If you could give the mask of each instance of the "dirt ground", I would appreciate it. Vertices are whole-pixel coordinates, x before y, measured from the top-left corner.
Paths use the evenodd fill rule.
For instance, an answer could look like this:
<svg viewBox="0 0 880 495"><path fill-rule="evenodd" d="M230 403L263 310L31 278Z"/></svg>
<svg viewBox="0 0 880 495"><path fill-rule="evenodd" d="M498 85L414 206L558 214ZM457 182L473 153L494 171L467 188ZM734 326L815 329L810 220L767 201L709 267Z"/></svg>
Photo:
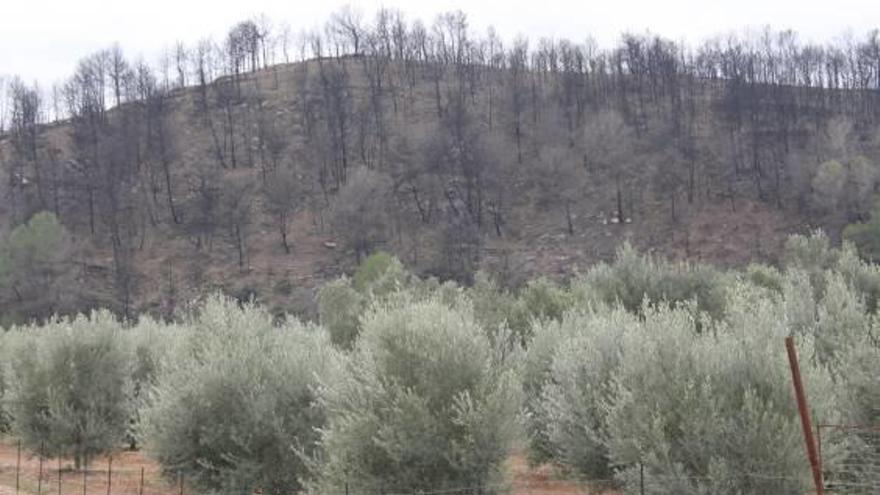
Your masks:
<svg viewBox="0 0 880 495"><path fill-rule="evenodd" d="M45 459L42 464L42 476L39 475L41 466L40 460L29 452L21 451L21 469L18 481L19 495L50 494L55 495L59 493L59 472L60 474L60 494L82 494L84 481L87 495L108 494L108 467L110 472L110 492L114 495L140 494L141 478L143 472L143 495L171 495L180 493L176 483L165 480L161 477L158 465L137 452L123 452L115 454L111 461L105 457L94 460L85 475L85 481L82 471L74 471L72 459ZM16 441L5 438L0 440L0 495L15 495L16 479L16 465L18 461L18 451ZM189 490L184 489L184 493L191 494Z"/></svg>
<svg viewBox="0 0 880 495"><path fill-rule="evenodd" d="M592 488L583 484L560 478L556 469L548 465L533 467L529 466L525 455L521 453L514 453L508 460L505 467L506 475L511 487L510 494L516 495L619 495L617 491Z"/></svg>
<svg viewBox="0 0 880 495"><path fill-rule="evenodd" d="M115 495L140 495L141 475L143 471L143 495L176 495L180 493L180 487L176 481L163 479L158 465L138 452L122 452L114 455L111 463L107 457L95 459L85 476L86 495L104 495L108 493ZM613 491L591 489L587 486L560 478L554 468L546 465L530 468L523 453L513 453L505 464L505 483L511 495L618 495ZM55 459L44 460L42 464L42 480L38 476L41 468L39 458L23 451L21 455L21 466L18 495L29 495L44 494L55 495L59 493L59 470L61 474L60 494L83 494L83 471L74 471L72 459L63 459L60 463ZM17 445L14 440L0 437L0 495L16 495L16 483ZM188 489L184 484L183 493L189 495L197 493ZM108 467L111 474L108 492Z"/></svg>

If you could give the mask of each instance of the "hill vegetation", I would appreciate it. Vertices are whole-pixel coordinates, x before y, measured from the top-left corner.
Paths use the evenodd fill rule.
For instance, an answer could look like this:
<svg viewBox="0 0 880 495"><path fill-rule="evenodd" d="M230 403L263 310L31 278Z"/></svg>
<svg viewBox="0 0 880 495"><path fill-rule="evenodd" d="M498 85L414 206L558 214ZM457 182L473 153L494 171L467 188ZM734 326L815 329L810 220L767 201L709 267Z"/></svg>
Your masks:
<svg viewBox="0 0 880 495"><path fill-rule="evenodd" d="M203 294L217 289L243 299L254 296L278 314L314 315L316 289L378 248L391 252L417 273L470 283L478 268L492 273L502 286L517 287L534 274L562 278L611 257L622 241L673 258L742 266L753 259L777 262L786 234L822 226L835 241L848 223L855 243L872 244L870 217L878 178L880 50L878 33L823 46L799 42L795 32L766 30L687 46L652 35L625 34L615 47L551 39L506 41L493 31L478 36L461 12L441 14L430 26L391 10L381 10L371 19L345 8L329 19L324 30L297 35L261 16L235 25L225 38L167 50L158 67L127 59L117 45L82 59L70 79L46 92L12 77L3 84L6 102L0 115L0 166L4 175L0 213L5 245L19 243L11 233L53 224L61 228L22 264L20 246L4 246L1 265L15 268L2 279L2 310L9 322L104 306L128 318L146 312L166 319Z"/></svg>

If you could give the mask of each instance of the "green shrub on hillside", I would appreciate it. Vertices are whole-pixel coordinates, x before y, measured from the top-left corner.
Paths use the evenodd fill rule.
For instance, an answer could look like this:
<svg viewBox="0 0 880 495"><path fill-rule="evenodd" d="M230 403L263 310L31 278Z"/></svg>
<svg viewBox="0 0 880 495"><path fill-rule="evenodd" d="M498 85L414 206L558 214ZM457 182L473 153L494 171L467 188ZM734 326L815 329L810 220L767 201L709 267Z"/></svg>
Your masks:
<svg viewBox="0 0 880 495"><path fill-rule="evenodd" d="M847 181L848 170L842 163L837 160L829 160L819 165L811 182L812 188L812 201L815 208L821 213L827 213L835 211L838 205L844 198L844 192Z"/></svg>
<svg viewBox="0 0 880 495"><path fill-rule="evenodd" d="M352 286L361 293L368 294L376 297L380 297L404 287L407 283L409 276L402 264L397 258L384 251L378 251L365 258L361 262L352 278Z"/></svg>
<svg viewBox="0 0 880 495"><path fill-rule="evenodd" d="M22 316L4 315L0 320L15 322L26 320L20 316L30 318L46 318L57 312L68 310L65 302L70 300L72 295L68 291L69 275L71 271L68 256L70 241L66 230L52 212L40 212L35 214L26 222L17 226L4 238L0 238L0 289L8 289L14 296L18 312Z"/></svg>

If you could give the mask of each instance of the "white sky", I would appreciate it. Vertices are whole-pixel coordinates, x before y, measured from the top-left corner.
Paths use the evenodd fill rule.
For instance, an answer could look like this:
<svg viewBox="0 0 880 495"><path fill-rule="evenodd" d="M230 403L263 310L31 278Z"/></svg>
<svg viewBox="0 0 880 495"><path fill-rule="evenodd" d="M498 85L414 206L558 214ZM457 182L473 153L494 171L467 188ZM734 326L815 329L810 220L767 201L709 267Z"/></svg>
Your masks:
<svg viewBox="0 0 880 495"><path fill-rule="evenodd" d="M640 0L506 0L502 1L408 0L213 0L3 0L0 9L0 75L18 74L28 81L37 81L45 87L70 75L78 58L118 41L129 57L144 56L148 61L155 62L161 51L178 40L190 44L210 34L218 40L233 23L259 13L265 13L276 22L288 22L295 32L319 26L344 3L362 11L369 20L379 5L398 8L410 19L419 18L429 25L437 13L461 8L467 15L473 30L482 34L492 24L505 40L521 33L533 38L548 36L583 41L589 34L604 46L614 43L623 31L643 32L647 30L675 40L698 41L706 37L770 24L775 29L796 29L802 38L820 42L830 40L848 30L859 36L880 25L880 0Z"/></svg>

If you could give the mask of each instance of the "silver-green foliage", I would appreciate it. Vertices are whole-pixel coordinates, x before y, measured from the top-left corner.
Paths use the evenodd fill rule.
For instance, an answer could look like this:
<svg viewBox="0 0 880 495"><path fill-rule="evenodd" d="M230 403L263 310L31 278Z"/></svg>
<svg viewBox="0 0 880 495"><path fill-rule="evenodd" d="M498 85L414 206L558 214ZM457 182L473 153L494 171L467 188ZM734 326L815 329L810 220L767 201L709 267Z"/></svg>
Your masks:
<svg viewBox="0 0 880 495"><path fill-rule="evenodd" d="M185 327L172 323L166 323L144 316L136 325L126 328L121 337L128 352L130 380L131 384L131 415L127 440L131 449L140 447L137 437L140 424L141 411L148 405L149 397L153 387L157 385L162 375L163 361L168 361L164 358L179 344L186 335Z"/></svg>
<svg viewBox="0 0 880 495"><path fill-rule="evenodd" d="M567 316L561 326L571 326L564 341L557 345L541 395L541 421L554 458L569 468L590 478L614 473L626 488L637 489L639 465L643 465L652 493L804 493L808 487L798 415L791 397L790 377L781 337L790 333L780 299L767 289L744 285L731 286L725 321L699 324L692 308L642 308L642 320L623 314L601 312ZM803 371L816 416L834 421L836 412L831 373L814 358L812 334L799 337Z"/></svg>
<svg viewBox="0 0 880 495"><path fill-rule="evenodd" d="M592 268L572 285L589 288L590 297L606 304L613 305L619 304L633 312L639 311L646 299L655 304L695 301L699 310L719 319L723 315L726 295L725 290L729 283L720 271L706 265L681 263L671 263L638 253L631 245L625 243L618 251L615 261L611 264L602 263Z"/></svg>
<svg viewBox="0 0 880 495"><path fill-rule="evenodd" d="M78 455L80 461L139 438L169 473L181 472L204 489L227 492L289 493L306 487L319 491L413 491L485 486L494 481L524 418L532 461L555 461L572 472L592 478L616 477L627 489L634 489L639 465L644 466L650 493L805 493L808 479L781 337L795 334L815 419L872 424L880 421L880 348L875 311L880 293L880 268L859 260L852 248L833 249L821 233L808 237L793 237L787 245L785 270L755 265L737 277L704 267L664 263L623 248L614 264L597 266L566 288L546 280L533 281L514 295L481 276L472 288L409 276L396 260L383 256L370 257L356 287L345 278L327 285L319 295L319 313L330 334L294 321L278 326L265 310L214 296L190 320L170 325L143 318L137 325L120 325L107 312L0 333L0 430L6 421L30 448ZM857 460L867 447L852 437L823 443L823 458L830 469ZM337 353L330 340L351 352Z"/></svg>
<svg viewBox="0 0 880 495"><path fill-rule="evenodd" d="M343 277L329 282L322 287L318 294L318 311L320 324L328 331L334 345L343 349L351 349L356 341L360 328L360 317L371 304L378 303L397 297L397 293L406 289L413 289L409 292L418 292L420 286L426 286L425 282L416 279L406 270L398 259L385 252L379 251L364 259L359 266L352 278ZM427 293L433 293L434 289L425 287Z"/></svg>
<svg viewBox="0 0 880 495"><path fill-rule="evenodd" d="M318 293L318 311L320 324L328 331L332 342L340 348L349 349L353 346L357 338L360 327L359 318L366 305L366 297L352 287L350 279L343 277L325 284Z"/></svg>
<svg viewBox="0 0 880 495"><path fill-rule="evenodd" d="M511 309L508 319L508 324L513 332L524 340L528 339L533 324L545 321L559 321L565 312L571 308L574 302L571 291L545 278L541 277L533 280L520 289L516 303Z"/></svg>
<svg viewBox="0 0 880 495"><path fill-rule="evenodd" d="M474 283L467 291L468 298L471 302L475 318L480 325L489 332L494 332L506 326L512 315L517 309L517 299L507 291L500 287L486 272L478 271L474 277Z"/></svg>
<svg viewBox="0 0 880 495"><path fill-rule="evenodd" d="M9 359L5 374L6 390L4 401L12 418L12 431L32 450L42 449L47 454L60 454L72 456L78 466L85 465L95 456L121 447L131 418L131 393L130 366L127 351L120 336L121 326L109 312L98 312L91 315L53 321L44 326L12 329L5 339L9 344L5 351Z"/></svg>
<svg viewBox="0 0 880 495"><path fill-rule="evenodd" d="M612 373L617 369L622 336L639 324L638 317L621 309L612 310L601 309L596 312L568 313L561 322L551 321L536 325L534 338L530 341L522 374L523 389L525 393L526 423L533 461L554 459L570 469L592 478L603 479L611 475L607 449L600 434L604 429L605 414L601 409L610 397Z"/></svg>
<svg viewBox="0 0 880 495"><path fill-rule="evenodd" d="M561 320L563 313L571 308L575 300L569 289L543 277L530 281L513 294L499 286L484 272L476 272L474 284L465 291L477 321L485 330L492 334L504 328L508 329L524 343L530 338L533 325L544 322Z"/></svg>
<svg viewBox="0 0 880 495"><path fill-rule="evenodd" d="M6 368L11 358L11 340L3 329L0 329L0 434L7 433L11 425L11 417L8 411L5 403L6 391L7 387L6 382Z"/></svg>
<svg viewBox="0 0 880 495"><path fill-rule="evenodd" d="M474 487L491 482L505 457L516 426L519 386L506 358L517 349L500 335L494 343L474 320L466 305L451 306L435 297L411 302L400 298L388 304L375 306L364 316L361 336L348 362L338 375L326 377L322 389L322 399L328 413L328 424L322 431L322 478L316 486L317 491L341 490L346 483L357 491L410 492L416 490L434 490L465 486Z"/></svg>
<svg viewBox="0 0 880 495"><path fill-rule="evenodd" d="M315 400L316 377L325 375L337 365L337 355L323 333L294 321L280 326L273 325L272 316L262 308L250 305L241 308L232 300L212 296L205 304L198 315L184 325L182 341L161 363L162 370L147 407L142 413L142 437L148 452L170 473L182 473L197 485L207 489L232 493L295 493L309 474L303 459L312 456L317 439L317 429L324 424L324 411Z"/></svg>
<svg viewBox="0 0 880 495"><path fill-rule="evenodd" d="M783 288L783 274L777 268L759 263L754 263L747 266L744 275L745 280L753 285L777 292L781 292Z"/></svg>

